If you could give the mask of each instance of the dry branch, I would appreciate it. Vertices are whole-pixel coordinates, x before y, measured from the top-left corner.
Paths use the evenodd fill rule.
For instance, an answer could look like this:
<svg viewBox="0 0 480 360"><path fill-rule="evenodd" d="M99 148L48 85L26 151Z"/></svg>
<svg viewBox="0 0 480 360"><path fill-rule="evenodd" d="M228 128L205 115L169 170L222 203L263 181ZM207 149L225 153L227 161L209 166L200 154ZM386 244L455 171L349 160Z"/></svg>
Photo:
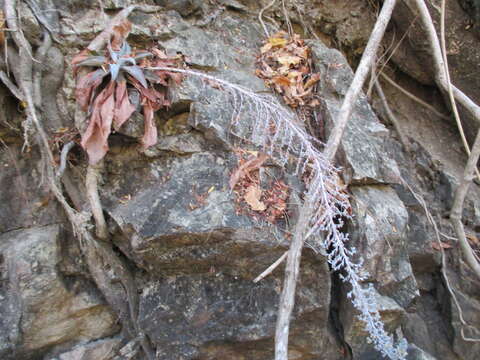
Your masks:
<svg viewBox="0 0 480 360"><path fill-rule="evenodd" d="M463 312L456 295L450 283L447 273L447 265L445 251L441 243L440 234L448 238L452 239L451 237L441 233L436 222L428 208L426 202L422 196L413 190L413 189L406 181L402 180L403 185L408 188L414 198L419 202L423 209L428 220L434 229L435 235L439 250L441 253L441 259L442 265L441 270L445 285L449 293L452 298L456 308L458 312L459 318L462 325L461 333L463 341L475 342L479 342L480 339L469 338L464 335L464 327L472 329L473 327L468 324L465 320L463 316ZM458 239L452 238L456 241ZM479 332L475 329L477 333Z"/></svg>
<svg viewBox="0 0 480 360"><path fill-rule="evenodd" d="M86 258L90 273L97 284L107 299L114 303L126 302L130 309L128 318L122 318L122 322L126 328L133 328L135 332L131 335L137 337L148 359L154 360L155 355L147 339L138 325L136 312L138 308L137 301L138 294L133 279L128 276L128 272L117 257L110 244L106 245L96 241L87 229L89 216L72 208L65 198L59 181L60 177L55 176L54 159L47 136L36 110L34 99L41 99L41 95L34 92L42 90L34 85L34 78L36 73L38 81L41 81L41 71L34 72L32 49L17 22L16 0L4 0L4 10L8 26L17 49L9 48L9 51L15 51L16 67L14 74L21 94L15 94L26 102L28 118L33 122L39 136L39 145L42 158L45 164L47 184L53 194L64 210L75 234L79 241L82 251ZM116 272L121 274L120 279L122 289L119 293L111 292L112 282L107 277L108 272L105 272L102 263L108 263Z"/></svg>
<svg viewBox="0 0 480 360"><path fill-rule="evenodd" d="M346 94L339 112L335 120L335 125L331 133L324 151L325 159L333 160L340 144L344 132L354 106L367 76L375 60L377 51L380 44L396 3L396 0L385 0L372 32L357 69L352 82Z"/></svg>
<svg viewBox="0 0 480 360"><path fill-rule="evenodd" d="M449 94L455 112L456 107L455 100L464 106L467 111L471 114L478 124L480 124L480 107L461 91L451 84L445 61L432 19L424 0L415 0L422 21L428 37L432 52L434 61L436 82L445 92ZM477 135L474 146L479 147L471 152L462 178L460 184L455 193L454 203L451 213L451 219L459 240L463 254L468 264L480 279L480 265L473 255L473 251L467 241L461 218L463 206L466 194L471 181L473 179L471 175L476 171L476 166L480 154L479 133ZM461 124L458 124L460 132L462 132ZM460 121L456 112L456 116L457 122ZM468 143L466 149L469 154Z"/></svg>
<svg viewBox="0 0 480 360"><path fill-rule="evenodd" d="M466 237L464 227L462 221L461 222L462 217L464 201L474 176L474 172L480 156L480 130L477 134L472 150L459 185L456 190L453 204L450 216L450 218L454 227L464 256L467 263L479 279L480 277L480 264L475 258L473 251L470 246Z"/></svg>
<svg viewBox="0 0 480 360"><path fill-rule="evenodd" d="M287 251L264 271L253 280L254 283L256 283L260 281L270 274L272 272L284 261L288 254L288 251Z"/></svg>
<svg viewBox="0 0 480 360"><path fill-rule="evenodd" d="M300 267L301 255L305 238L309 223L309 218L314 211L312 204L307 200L312 197L314 190L316 189L310 188L305 198L306 199L300 211L299 218L295 228L293 239L288 252L285 270L285 276L283 288L280 297L278 314L275 335L275 360L288 360L288 347L290 320L295 301L296 285Z"/></svg>
<svg viewBox="0 0 480 360"><path fill-rule="evenodd" d="M449 118L448 116L440 112L434 107L416 96L396 83L396 82L383 72L380 72L379 75L391 85L398 89L400 91L408 97L433 113L437 116L443 119L448 120Z"/></svg>
<svg viewBox="0 0 480 360"><path fill-rule="evenodd" d="M382 88L378 79L374 79L374 85L380 99L387 115L387 116L393 124L395 129L399 136L400 140L406 151L410 151L411 146L408 139L401 128L398 120L395 115L392 111L389 105Z"/></svg>
<svg viewBox="0 0 480 360"><path fill-rule="evenodd" d="M424 0L414 0L420 13L420 17L423 23L425 31L426 31L434 62L435 72L435 79L440 88L447 93L449 88L448 80L445 69L441 48L433 22ZM480 107L472 100L460 90L451 83L451 90L455 98L472 116L475 121L480 125Z"/></svg>

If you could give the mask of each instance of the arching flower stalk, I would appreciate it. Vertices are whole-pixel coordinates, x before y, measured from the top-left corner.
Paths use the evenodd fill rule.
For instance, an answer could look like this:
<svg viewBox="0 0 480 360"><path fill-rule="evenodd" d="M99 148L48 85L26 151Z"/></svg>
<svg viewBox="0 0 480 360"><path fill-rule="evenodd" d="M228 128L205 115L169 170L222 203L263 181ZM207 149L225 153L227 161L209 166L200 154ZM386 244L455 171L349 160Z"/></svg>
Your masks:
<svg viewBox="0 0 480 360"><path fill-rule="evenodd" d="M232 116L232 130L235 134L235 127L243 111L254 112L256 116L249 135L249 140L261 148L283 168L294 159L295 174L301 178L306 179L307 189L304 195L304 205L311 208L308 227L303 239L307 242L315 235L322 235L324 239L323 248L327 253L328 261L334 271L339 271L342 280L350 285L351 289L348 295L356 309L360 312L359 319L363 321L370 340L378 351L393 360L405 359L407 352L407 342L403 339L396 345L393 337L386 332L380 316L373 285L365 287L361 283L366 279L366 275L362 270L362 264L354 262L352 258L356 252L355 248L346 246L349 236L341 231L344 219L351 219L351 206L343 185L339 180L338 169L331 164L317 148L323 144L306 132L294 113L281 106L274 96L256 93L251 90L216 77L190 70L164 67L149 68L155 70L175 72L206 80L211 84L215 83L230 95L234 108ZM312 244L313 249L317 245Z"/></svg>

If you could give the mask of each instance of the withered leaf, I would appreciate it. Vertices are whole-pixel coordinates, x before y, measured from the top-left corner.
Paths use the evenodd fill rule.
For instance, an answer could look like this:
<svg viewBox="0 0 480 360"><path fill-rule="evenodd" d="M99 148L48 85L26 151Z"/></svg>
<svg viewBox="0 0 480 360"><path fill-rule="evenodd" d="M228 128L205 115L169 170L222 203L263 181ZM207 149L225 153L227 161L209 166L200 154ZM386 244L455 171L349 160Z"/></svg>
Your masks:
<svg viewBox="0 0 480 360"><path fill-rule="evenodd" d="M114 96L114 90L115 84L112 80L107 87L100 92L94 101L93 105L92 114L90 118L90 122L85 132L82 136L81 145L89 155L89 164L95 164L103 158L108 150L108 137L111 131L112 120L113 118L115 101Z"/></svg>
<svg viewBox="0 0 480 360"><path fill-rule="evenodd" d="M302 59L299 57L298 56L284 55L285 56L281 56L276 59L278 63L283 64L281 65L287 66L296 65L300 63Z"/></svg>
<svg viewBox="0 0 480 360"><path fill-rule="evenodd" d="M312 74L305 84L304 87L306 89L308 89L317 83L320 79L320 74L318 73L314 73L316 74Z"/></svg>
<svg viewBox="0 0 480 360"><path fill-rule="evenodd" d="M129 100L127 88L126 81L120 81L117 85L115 93L115 115L113 121L114 129L118 131L125 121L129 119L135 110L135 106Z"/></svg>
<svg viewBox="0 0 480 360"><path fill-rule="evenodd" d="M291 84L291 83L288 77L282 76L277 76L272 79L272 81L276 84L282 86L290 86Z"/></svg>
<svg viewBox="0 0 480 360"><path fill-rule="evenodd" d="M145 149L151 146L156 144L157 140L157 129L154 122L154 109L150 101L146 101L143 107L144 119L144 134L141 141L142 143L142 147Z"/></svg>
<svg viewBox="0 0 480 360"><path fill-rule="evenodd" d="M233 189L241 177L242 177L249 172L258 168L261 167L268 157L265 153L260 153L258 157L254 157L247 161L235 170L232 174L229 181L230 189Z"/></svg>
<svg viewBox="0 0 480 360"><path fill-rule="evenodd" d="M272 46L270 47L282 47L286 45L287 45L288 41L287 39L279 37L271 37L268 39L268 43Z"/></svg>
<svg viewBox="0 0 480 360"><path fill-rule="evenodd" d="M92 93L100 84L107 73L102 70L104 69L99 69L89 73L78 80L75 91L75 96L80 107L83 111L87 110L91 100Z"/></svg>
<svg viewBox="0 0 480 360"><path fill-rule="evenodd" d="M261 201L260 200L262 193L261 189L256 185L251 185L246 191L246 193L244 197L246 203L250 206L252 210L257 211L264 211L266 208L265 204Z"/></svg>
<svg viewBox="0 0 480 360"><path fill-rule="evenodd" d="M441 249L448 249L452 248L452 245L449 244L444 242L440 242L440 245L438 242L434 241L435 242L431 242L431 246L434 250L441 251Z"/></svg>

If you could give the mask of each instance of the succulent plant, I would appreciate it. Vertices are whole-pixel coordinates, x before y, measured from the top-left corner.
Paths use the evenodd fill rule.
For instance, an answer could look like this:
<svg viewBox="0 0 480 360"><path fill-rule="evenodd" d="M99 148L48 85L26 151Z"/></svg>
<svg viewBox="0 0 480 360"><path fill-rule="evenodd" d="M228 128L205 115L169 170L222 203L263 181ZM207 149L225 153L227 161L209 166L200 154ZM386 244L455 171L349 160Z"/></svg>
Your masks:
<svg viewBox="0 0 480 360"><path fill-rule="evenodd" d="M157 66L178 66L178 58L168 58L161 50L154 48L149 51L134 51L125 39L114 49L111 43L108 44L104 55L89 54L85 49L72 60L75 75L80 67L97 68L84 75L78 75L75 96L80 108L88 113L89 121L88 125L82 136L81 144L89 156L89 161L93 164L101 160L108 150L108 139L112 125L116 131L131 117L136 108L130 101L128 91L135 89L140 95L140 102L143 106L144 124L144 134L141 141L144 148L154 145L157 140L157 131L154 122L154 112L170 105L166 90L173 79L177 83L181 81L180 75L163 70L148 70L147 67Z"/></svg>

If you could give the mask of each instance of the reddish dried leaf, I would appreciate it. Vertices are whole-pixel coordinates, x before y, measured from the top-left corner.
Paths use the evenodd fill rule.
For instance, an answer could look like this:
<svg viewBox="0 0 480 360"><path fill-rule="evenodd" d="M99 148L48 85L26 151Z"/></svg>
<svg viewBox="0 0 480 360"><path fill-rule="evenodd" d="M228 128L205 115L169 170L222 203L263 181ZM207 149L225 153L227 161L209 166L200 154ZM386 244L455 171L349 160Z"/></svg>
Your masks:
<svg viewBox="0 0 480 360"><path fill-rule="evenodd" d="M91 101L91 96L95 89L99 86L103 79L106 74L101 68L97 70L89 73L78 80L77 85L75 91L75 96L80 107L83 111L87 111L89 105Z"/></svg>
<svg viewBox="0 0 480 360"><path fill-rule="evenodd" d="M318 73L314 73L316 74L312 74L305 84L304 87L306 89L308 89L317 83L320 79L320 74Z"/></svg>
<svg viewBox="0 0 480 360"><path fill-rule="evenodd" d="M108 137L110 133L114 110L115 102L114 95L115 83L111 81L108 86L99 93L94 102L90 122L85 132L82 136L81 144L89 156L89 163L94 164L101 160L105 155L108 150Z"/></svg>
<svg viewBox="0 0 480 360"><path fill-rule="evenodd" d="M157 140L157 129L154 122L154 109L150 101L146 101L143 107L144 119L144 134L141 141L143 149L145 149L151 146L156 144Z"/></svg>
<svg viewBox="0 0 480 360"><path fill-rule="evenodd" d="M272 79L272 80L274 83L280 86L290 86L291 84L291 83L288 77L282 76L277 76Z"/></svg>
<svg viewBox="0 0 480 360"><path fill-rule="evenodd" d="M448 249L452 248L452 245L449 244L444 242L440 242L440 246L438 242L431 242L431 247L435 250L440 251L442 247L444 249Z"/></svg>
<svg viewBox="0 0 480 360"><path fill-rule="evenodd" d="M76 55L72 58L71 64L74 66L88 58L90 55L90 53L88 49L85 49L81 51Z"/></svg>
<svg viewBox="0 0 480 360"><path fill-rule="evenodd" d="M113 122L115 130L118 130L123 124L127 120L128 120L135 110L135 105L131 104L128 95L126 81L122 81L117 84L115 95L115 114Z"/></svg>
<svg viewBox="0 0 480 360"><path fill-rule="evenodd" d="M261 153L257 156L247 161L237 168L232 174L230 178L229 184L231 189L233 189L241 177L245 176L247 174L252 171L261 167L268 157L265 153Z"/></svg>
<svg viewBox="0 0 480 360"><path fill-rule="evenodd" d="M251 185L246 191L245 197L244 198L246 203L250 206L252 210L257 211L262 211L266 210L266 207L264 203L260 201L261 195L262 197L262 192L260 188L255 185Z"/></svg>
<svg viewBox="0 0 480 360"><path fill-rule="evenodd" d="M132 28L132 26L131 22L127 19L123 19L122 21L115 26L113 26L111 33L112 34L111 45L113 49L119 50L122 45L124 41L127 37Z"/></svg>

